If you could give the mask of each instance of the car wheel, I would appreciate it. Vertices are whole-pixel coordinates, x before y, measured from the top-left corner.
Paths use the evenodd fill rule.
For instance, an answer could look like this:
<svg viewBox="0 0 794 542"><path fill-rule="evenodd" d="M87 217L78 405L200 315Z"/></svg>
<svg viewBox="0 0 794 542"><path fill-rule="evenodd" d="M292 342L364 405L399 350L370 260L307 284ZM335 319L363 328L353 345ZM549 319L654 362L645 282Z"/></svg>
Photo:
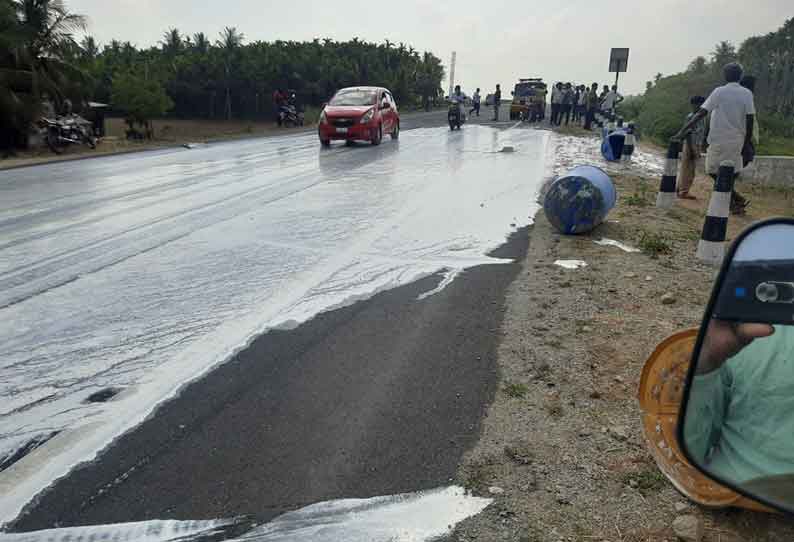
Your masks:
<svg viewBox="0 0 794 542"><path fill-rule="evenodd" d="M371 142L373 146L376 146L380 144L382 139L382 126L383 125L379 124L372 138Z"/></svg>
<svg viewBox="0 0 794 542"><path fill-rule="evenodd" d="M391 139L395 140L399 139L400 127L399 122L396 122L393 130L391 134Z"/></svg>

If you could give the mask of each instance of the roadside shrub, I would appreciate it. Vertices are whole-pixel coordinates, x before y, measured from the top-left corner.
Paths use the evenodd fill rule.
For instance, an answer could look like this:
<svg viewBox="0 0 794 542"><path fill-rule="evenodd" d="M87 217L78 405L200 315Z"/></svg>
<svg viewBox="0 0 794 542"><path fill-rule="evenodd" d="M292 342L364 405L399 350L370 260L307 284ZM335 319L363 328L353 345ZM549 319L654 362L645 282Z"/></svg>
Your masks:
<svg viewBox="0 0 794 542"><path fill-rule="evenodd" d="M655 258L662 254L670 254L672 251L672 247L667 238L661 234L653 232L643 232L638 244L641 250L653 258Z"/></svg>

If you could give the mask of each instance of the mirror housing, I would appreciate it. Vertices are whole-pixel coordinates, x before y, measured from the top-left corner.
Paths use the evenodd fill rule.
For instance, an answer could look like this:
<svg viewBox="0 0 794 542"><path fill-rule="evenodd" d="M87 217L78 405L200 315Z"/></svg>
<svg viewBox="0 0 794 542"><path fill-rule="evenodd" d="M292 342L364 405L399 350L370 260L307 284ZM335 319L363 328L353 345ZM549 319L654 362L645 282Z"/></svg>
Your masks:
<svg viewBox="0 0 794 542"><path fill-rule="evenodd" d="M715 284L700 327L686 378L676 429L677 442L688 462L707 477L739 494L778 510L794 513L794 219L778 218L756 223L740 234L729 249Z"/></svg>
<svg viewBox="0 0 794 542"><path fill-rule="evenodd" d="M391 107L391 104L388 102L383 102L381 105L381 110L388 109L392 108Z"/></svg>

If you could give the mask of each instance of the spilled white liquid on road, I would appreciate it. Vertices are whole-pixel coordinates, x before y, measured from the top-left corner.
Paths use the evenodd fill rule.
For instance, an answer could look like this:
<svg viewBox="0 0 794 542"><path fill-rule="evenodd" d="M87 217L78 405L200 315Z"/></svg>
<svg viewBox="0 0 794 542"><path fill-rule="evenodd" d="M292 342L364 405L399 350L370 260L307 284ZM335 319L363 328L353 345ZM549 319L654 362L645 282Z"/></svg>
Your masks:
<svg viewBox="0 0 794 542"><path fill-rule="evenodd" d="M287 513L266 524L243 535L239 540L253 542L362 542L419 542L430 541L446 534L459 522L478 513L490 504L491 500L466 494L463 488L453 486L428 491L367 499L347 499L318 503L296 511Z"/></svg>
<svg viewBox="0 0 794 542"><path fill-rule="evenodd" d="M141 522L51 529L26 533L0 533L0 542L193 542L225 540L248 542L421 542L433 540L448 533L457 523L480 512L490 504L493 500L467 494L462 487L451 486L424 491L363 499L343 499L321 502L281 515L270 522L259 526L250 526L243 518L226 520L192 521L157 520Z"/></svg>
<svg viewBox="0 0 794 542"><path fill-rule="evenodd" d="M516 129L507 133L473 124L454 134L442 128L405 131L399 141L371 147L320 149L314 135L264 139L52 165L4 172L0 187L0 447L0 463L37 440L45 443L0 472L0 524L13 519L30 499L77 464L92 458L114 438L142 422L160 402L176 395L181 387L223 362L268 328L296 326L314 315L444 270L449 280L470 266L504 262L485 255L516 229L528 225L537 208L536 195L545 174L546 131ZM102 404L85 400L108 387L122 390ZM508 142L516 152L495 153Z"/></svg>
<svg viewBox="0 0 794 542"><path fill-rule="evenodd" d="M594 137L586 137L558 135L553 139L551 151L555 158L553 168L556 177L573 167L584 164L597 166L603 169L609 174L623 174L647 176L662 175L664 167L664 161L661 156L636 147L630 162L611 162L604 159L601 153L601 139Z"/></svg>
<svg viewBox="0 0 794 542"><path fill-rule="evenodd" d="M604 246L613 246L618 248L626 252L633 253L640 252L640 250L636 248L629 245L623 243L619 241L607 238L600 238L602 239L592 241L596 244Z"/></svg>
<svg viewBox="0 0 794 542"><path fill-rule="evenodd" d="M82 526L78 527L58 528L22 533L0 533L0 542L163 542L181 542L196 541L219 535L226 528L235 524L235 520L201 520L195 521L154 520L119 524Z"/></svg>
<svg viewBox="0 0 794 542"><path fill-rule="evenodd" d="M587 263L583 260L569 259L564 260L555 260L554 265L561 267L565 269L573 270L585 267L587 266Z"/></svg>

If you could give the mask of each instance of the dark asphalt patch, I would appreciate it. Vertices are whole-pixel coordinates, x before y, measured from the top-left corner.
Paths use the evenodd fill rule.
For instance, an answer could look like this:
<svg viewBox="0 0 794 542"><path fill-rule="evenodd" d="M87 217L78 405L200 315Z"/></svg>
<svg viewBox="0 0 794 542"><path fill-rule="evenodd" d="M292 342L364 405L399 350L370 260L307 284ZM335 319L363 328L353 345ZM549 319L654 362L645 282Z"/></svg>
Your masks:
<svg viewBox="0 0 794 542"><path fill-rule="evenodd" d="M438 285L441 275L429 277L341 309L326 312L291 331L271 330L206 377L187 386L180 396L161 406L155 415L108 447L94 463L83 466L55 484L10 527L15 531L157 519L205 519L250 516L261 522L293 509L322 500L395 494L450 484L464 452L476 442L483 413L496 391L496 356L507 288L519 271L520 263L481 266L465 271L442 291L419 302L416 297ZM523 228L491 255L504 258L524 258L528 244L528 228Z"/></svg>
<svg viewBox="0 0 794 542"><path fill-rule="evenodd" d="M92 403L102 403L106 402L117 395L122 389L110 387L109 388L105 388L89 395L85 400L85 402Z"/></svg>

